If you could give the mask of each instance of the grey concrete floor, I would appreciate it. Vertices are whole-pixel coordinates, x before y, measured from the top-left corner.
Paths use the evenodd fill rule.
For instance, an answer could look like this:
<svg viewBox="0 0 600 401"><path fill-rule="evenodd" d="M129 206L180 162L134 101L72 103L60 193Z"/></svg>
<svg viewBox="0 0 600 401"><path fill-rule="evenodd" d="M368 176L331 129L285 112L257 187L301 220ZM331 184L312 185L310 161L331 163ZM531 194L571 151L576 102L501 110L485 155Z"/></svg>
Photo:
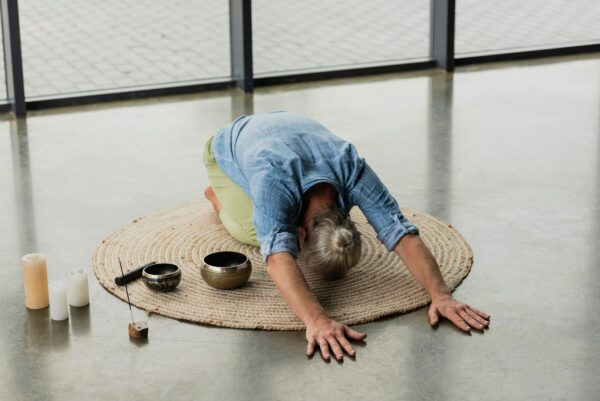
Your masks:
<svg viewBox="0 0 600 401"><path fill-rule="evenodd" d="M600 293L597 288L600 230L600 55L460 69L451 76L437 71L264 88L249 97L233 91L32 113L25 121L0 120L0 400L89 400L93 399L236 400L373 399L388 400L596 400L600 391L600 344L598 340ZM91 307L72 310L69 322L50 322L47 310L29 311L24 307L19 263L21 255L34 251L47 253L51 279L62 278L71 267L91 268L91 255L101 239L133 218L201 196L206 181L201 158L204 141L239 112L259 112L282 108L307 113L356 145L403 205L429 212L457 227L474 248L475 265L454 295L492 314L491 330L467 336L445 323L435 330L428 326L426 309L360 326L369 336L354 360L327 364L320 358L306 359L304 332L270 332L227 329L189 324L152 315L150 339L145 345L131 342L126 334L127 306L108 293L91 276Z"/></svg>

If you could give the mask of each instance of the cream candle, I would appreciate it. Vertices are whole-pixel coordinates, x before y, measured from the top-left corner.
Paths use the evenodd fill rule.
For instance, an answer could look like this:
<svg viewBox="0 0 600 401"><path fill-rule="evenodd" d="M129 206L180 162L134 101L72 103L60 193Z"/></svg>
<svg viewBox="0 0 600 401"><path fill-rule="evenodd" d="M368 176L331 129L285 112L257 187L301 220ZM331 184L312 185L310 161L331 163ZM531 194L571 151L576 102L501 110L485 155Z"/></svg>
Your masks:
<svg viewBox="0 0 600 401"><path fill-rule="evenodd" d="M80 307L85 306L89 304L89 294L87 272L83 269L74 269L69 272L68 281L68 302L71 306Z"/></svg>
<svg viewBox="0 0 600 401"><path fill-rule="evenodd" d="M58 321L68 319L67 287L63 282L51 282L49 286L50 310L50 316L52 320L56 320Z"/></svg>
<svg viewBox="0 0 600 401"><path fill-rule="evenodd" d="M24 286L25 304L28 309L41 309L46 307L49 305L46 258L43 254L34 253L25 255L22 258L21 267L23 278Z"/></svg>

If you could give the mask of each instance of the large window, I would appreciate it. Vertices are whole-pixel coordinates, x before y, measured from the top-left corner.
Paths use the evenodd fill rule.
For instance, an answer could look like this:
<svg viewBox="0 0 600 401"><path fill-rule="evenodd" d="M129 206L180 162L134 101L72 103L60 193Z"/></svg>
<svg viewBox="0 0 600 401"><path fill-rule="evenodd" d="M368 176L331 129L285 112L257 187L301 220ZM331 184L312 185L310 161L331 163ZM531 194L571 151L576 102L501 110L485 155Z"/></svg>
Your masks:
<svg viewBox="0 0 600 401"><path fill-rule="evenodd" d="M16 55L12 60L13 79L5 76L5 69L0 65L0 110L25 115L27 109L163 94L170 94L235 86L248 90L256 85L361 73L438 67L451 70L454 65L526 56L532 50L560 49L552 54L600 50L600 0L507 0L496 2L481 0L333 0L329 1L309 0L103 0L78 2L73 0L11 0L2 2L3 20L8 22L11 47ZM8 100L5 83L7 78L15 89ZM19 83L22 70L24 87Z"/></svg>
<svg viewBox="0 0 600 401"><path fill-rule="evenodd" d="M562 47L600 42L600 0L509 0L497 1L467 0L456 0L456 55L487 54Z"/></svg>
<svg viewBox="0 0 600 401"><path fill-rule="evenodd" d="M428 1L418 0L374 0L370 1L356 0L334 1L302 0L253 0L253 10L254 71L258 75L285 73L310 70L337 69L377 63L396 63L413 59L429 59L430 5Z"/></svg>

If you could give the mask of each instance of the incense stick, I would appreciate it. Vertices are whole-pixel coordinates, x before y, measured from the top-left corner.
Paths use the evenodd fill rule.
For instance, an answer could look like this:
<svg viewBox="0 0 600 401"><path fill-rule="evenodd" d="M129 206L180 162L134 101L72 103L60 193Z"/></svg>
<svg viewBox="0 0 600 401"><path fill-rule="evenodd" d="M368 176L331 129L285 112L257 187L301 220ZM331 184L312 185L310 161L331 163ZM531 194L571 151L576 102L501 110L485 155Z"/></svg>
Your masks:
<svg viewBox="0 0 600 401"><path fill-rule="evenodd" d="M124 282L126 294L131 316L131 322L134 323L134 321L131 304L127 286L126 282L125 284ZM118 259L123 278L124 277L124 273L120 257Z"/></svg>

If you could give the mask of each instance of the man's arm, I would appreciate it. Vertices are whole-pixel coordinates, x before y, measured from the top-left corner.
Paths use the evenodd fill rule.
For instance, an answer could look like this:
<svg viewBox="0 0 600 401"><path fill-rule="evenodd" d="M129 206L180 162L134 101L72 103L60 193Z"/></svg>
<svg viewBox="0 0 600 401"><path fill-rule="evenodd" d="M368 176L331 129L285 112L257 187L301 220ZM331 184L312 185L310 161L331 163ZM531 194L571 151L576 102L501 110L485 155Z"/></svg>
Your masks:
<svg viewBox="0 0 600 401"><path fill-rule="evenodd" d="M447 287L440 272L439 266L430 252L418 235L404 235L393 250L402 259L410 272L415 278L429 293L432 301L429 311L430 322L433 327L438 323L440 315L449 319L458 327L466 332L473 328L481 330L489 325L489 315L454 299Z"/></svg>
<svg viewBox="0 0 600 401"><path fill-rule="evenodd" d="M267 257L267 271L292 310L306 326L306 338L308 342L307 355L311 356L318 344L323 358L328 360L330 356L329 347L339 361L343 358L342 347L349 355L353 356L355 352L346 337L357 340L363 340L367 334L358 332L329 318L317 299L310 291L304 277L293 256L286 252L277 252Z"/></svg>
<svg viewBox="0 0 600 401"><path fill-rule="evenodd" d="M389 251L394 250L404 262L410 272L416 279L429 293L432 299L432 303L429 312L430 323L435 326L438 322L440 315L446 317L463 330L469 331L471 327L482 329L488 325L489 315L477 310L454 299L444 282L437 263L418 235L418 230L402 213L396 201L387 188L365 160L358 157L355 161L357 173L348 184L348 194L350 202L360 208L370 224L377 233L379 239Z"/></svg>

